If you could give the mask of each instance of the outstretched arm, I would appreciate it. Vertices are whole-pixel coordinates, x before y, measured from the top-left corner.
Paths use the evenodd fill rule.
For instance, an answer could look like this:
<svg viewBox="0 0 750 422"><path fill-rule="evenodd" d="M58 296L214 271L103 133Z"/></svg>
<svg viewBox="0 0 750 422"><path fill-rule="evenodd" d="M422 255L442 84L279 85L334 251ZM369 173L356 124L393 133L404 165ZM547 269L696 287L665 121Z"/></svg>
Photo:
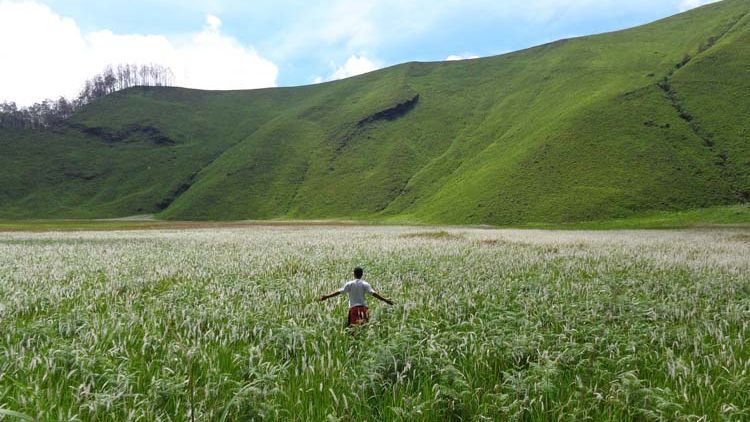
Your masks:
<svg viewBox="0 0 750 422"><path fill-rule="evenodd" d="M393 303L391 300L387 299L380 295L376 292L372 292L372 295L376 298L390 305L393 305Z"/></svg>
<svg viewBox="0 0 750 422"><path fill-rule="evenodd" d="M324 301L333 297L337 296L341 294L341 291L336 291L336 292L326 295L321 296L319 300L322 301Z"/></svg>

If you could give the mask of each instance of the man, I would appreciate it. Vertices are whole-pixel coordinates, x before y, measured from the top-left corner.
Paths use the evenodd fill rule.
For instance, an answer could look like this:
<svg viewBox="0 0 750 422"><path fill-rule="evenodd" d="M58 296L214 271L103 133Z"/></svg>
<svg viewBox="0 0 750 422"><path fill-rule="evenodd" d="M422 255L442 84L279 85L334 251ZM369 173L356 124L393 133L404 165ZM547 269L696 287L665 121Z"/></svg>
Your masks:
<svg viewBox="0 0 750 422"><path fill-rule="evenodd" d="M370 284L362 280L363 272L363 268L357 267L353 270L355 279L344 284L341 289L333 293L321 297L319 301L324 301L328 299L339 295L343 293L348 293L349 297L348 327L369 321L368 307L365 298L365 292L384 302L393 305L393 302L383 297L373 290Z"/></svg>

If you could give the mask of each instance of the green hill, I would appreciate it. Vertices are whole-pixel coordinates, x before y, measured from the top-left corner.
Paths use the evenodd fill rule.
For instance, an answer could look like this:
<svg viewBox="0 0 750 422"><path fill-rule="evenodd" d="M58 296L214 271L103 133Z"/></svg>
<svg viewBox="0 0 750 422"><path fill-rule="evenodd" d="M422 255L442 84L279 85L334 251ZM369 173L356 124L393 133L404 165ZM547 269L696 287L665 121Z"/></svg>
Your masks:
<svg viewBox="0 0 750 422"><path fill-rule="evenodd" d="M529 222L559 223L625 217L644 212L689 209L748 202L750 194L750 1L727 0L637 28L562 41L496 57L454 62L408 63L348 79L312 86L244 91L204 91L176 88L134 88L112 94L83 108L62 127L45 131L0 130L0 218L111 217L150 213L169 219L330 219L345 218L436 223L515 224Z"/></svg>

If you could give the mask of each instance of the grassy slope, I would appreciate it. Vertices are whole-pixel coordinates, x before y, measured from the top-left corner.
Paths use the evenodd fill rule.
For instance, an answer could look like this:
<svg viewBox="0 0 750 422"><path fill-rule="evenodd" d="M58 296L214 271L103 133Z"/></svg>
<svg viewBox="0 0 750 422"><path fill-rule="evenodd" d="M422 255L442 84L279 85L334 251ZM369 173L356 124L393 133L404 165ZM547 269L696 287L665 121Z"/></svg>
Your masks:
<svg viewBox="0 0 750 422"><path fill-rule="evenodd" d="M211 92L177 89L130 90L105 98L75 116L74 123L117 130L134 123L155 125L177 143L161 147L143 139L109 144L70 129L58 134L0 134L0 169L0 200L0 217L103 217L156 212L165 204L171 204L160 216L173 219L349 218L446 223L516 224L533 221L557 223L631 216L650 210L677 210L747 201L750 188L750 147L747 143L750 104L746 97L750 5L746 1L729 0L632 30L562 41L498 57L450 63L408 63L350 79L309 87L227 92ZM395 120L366 119L380 112L419 96L415 107ZM688 55L692 58L684 66L676 67Z"/></svg>
<svg viewBox="0 0 750 422"><path fill-rule="evenodd" d="M505 59L521 69L513 73L525 78L514 91L521 99L510 105L520 116L510 130L503 132L480 154L471 156L434 195L415 209L416 217L450 221L465 215L470 222L568 221L627 215L636 210L703 206L727 201L727 187L713 161L713 155L705 149L654 83L656 79L670 72L686 52L692 52L712 34L719 33L743 12L747 4L725 3L722 8L708 9L626 32L573 40ZM487 122L491 129L506 114L501 111ZM653 120L658 126L645 126ZM737 82L728 78L726 84Z"/></svg>
<svg viewBox="0 0 750 422"><path fill-rule="evenodd" d="M156 89L138 88L114 94L85 108L71 119L71 124L117 132L134 123L157 126L175 145L157 145L142 136L135 136L119 142L108 142L95 136L87 135L73 128L65 128L44 132L28 132L8 131L0 132L0 166L7 171L0 171L1 215L9 217L109 217L158 212L162 203L169 200L183 183L190 183L191 176L259 126L273 114L275 106L285 106L300 95L284 91L257 91L250 97L241 92L218 93L181 89Z"/></svg>

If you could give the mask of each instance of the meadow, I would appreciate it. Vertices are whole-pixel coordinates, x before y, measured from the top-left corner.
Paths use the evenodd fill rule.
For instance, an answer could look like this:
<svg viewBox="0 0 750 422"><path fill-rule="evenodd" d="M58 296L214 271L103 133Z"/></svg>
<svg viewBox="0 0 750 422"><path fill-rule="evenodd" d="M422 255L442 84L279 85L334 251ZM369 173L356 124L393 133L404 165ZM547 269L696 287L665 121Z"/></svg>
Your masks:
<svg viewBox="0 0 750 422"><path fill-rule="evenodd" d="M494 230L466 228L319 226L256 226L116 231L0 232L0 420L504 420L736 420L750 418L750 231L744 229L617 231ZM340 287L356 264L365 267L365 278L396 305L371 304L371 323L354 331L344 327L346 300L341 297L321 304L316 298Z"/></svg>

